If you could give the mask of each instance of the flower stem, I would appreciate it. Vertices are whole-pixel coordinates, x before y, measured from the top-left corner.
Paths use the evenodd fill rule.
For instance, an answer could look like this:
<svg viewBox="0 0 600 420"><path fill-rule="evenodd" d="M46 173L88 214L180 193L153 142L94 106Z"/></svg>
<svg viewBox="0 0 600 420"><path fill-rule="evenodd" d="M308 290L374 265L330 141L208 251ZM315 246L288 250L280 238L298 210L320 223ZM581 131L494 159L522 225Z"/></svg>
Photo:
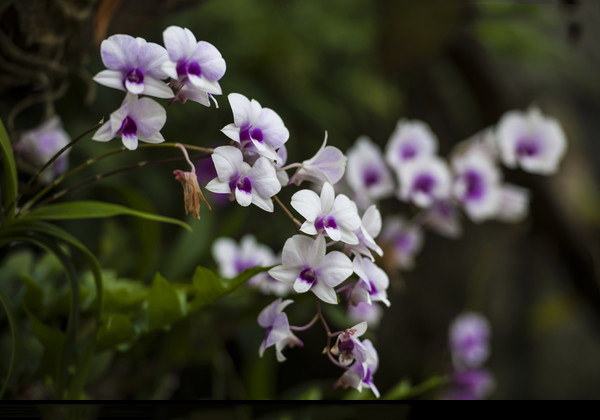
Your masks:
<svg viewBox="0 0 600 420"><path fill-rule="evenodd" d="M312 319L310 322L303 326L290 326L290 329L294 331L304 331L308 329L314 325L318 320L319 318L319 314L316 314Z"/></svg>
<svg viewBox="0 0 600 420"><path fill-rule="evenodd" d="M129 150L122 146L108 151L101 155L87 160L83 163L59 177L40 191L32 198L17 212L17 216L25 212L43 196L49 191L60 184L66 179L69 178L82 170L103 159L108 157ZM164 142L166 143L150 144L140 144L137 148L156 148L165 147L178 148L178 143ZM213 153L213 149L186 144L181 144L188 149L203 152L209 154Z"/></svg>
<svg viewBox="0 0 600 420"><path fill-rule="evenodd" d="M102 174L98 174L78 184L68 188L66 188L56 193L42 201L33 208L34 209L54 201L68 193L88 185L92 183L109 177L118 173L154 164L158 164L181 161L187 159L184 157L174 157L176 158L171 158L149 161L142 161L121 167ZM205 157L206 156L194 156L193 159Z"/></svg>
<svg viewBox="0 0 600 420"><path fill-rule="evenodd" d="M272 196L275 201L282 209L285 213L292 221L296 226L297 229L301 227L301 222L295 218L291 212L289 210L277 196Z"/></svg>
<svg viewBox="0 0 600 420"><path fill-rule="evenodd" d="M331 339L337 336L342 333L341 331L333 333L331 331L322 313L320 302L317 302L318 307L318 311L317 315L321 320L324 327L327 333L327 344L323 352L327 354L327 356L331 362L335 365L344 369L347 369L348 367L343 365L332 356L331 351Z"/></svg>

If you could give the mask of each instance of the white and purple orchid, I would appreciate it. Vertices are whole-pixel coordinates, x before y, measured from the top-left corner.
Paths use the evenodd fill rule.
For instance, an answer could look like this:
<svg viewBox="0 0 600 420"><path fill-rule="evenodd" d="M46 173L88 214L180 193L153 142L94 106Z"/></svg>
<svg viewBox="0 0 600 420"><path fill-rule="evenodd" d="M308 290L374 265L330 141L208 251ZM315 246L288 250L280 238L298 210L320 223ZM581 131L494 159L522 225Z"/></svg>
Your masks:
<svg viewBox="0 0 600 420"><path fill-rule="evenodd" d="M557 120L543 115L538 108L532 107L526 112L512 111L508 112L503 116L498 124L496 133L498 145L503 163L510 168L519 167L528 172L545 175L556 173L559 164L566 151L567 144L565 134Z"/></svg>
<svg viewBox="0 0 600 420"><path fill-rule="evenodd" d="M291 206L306 219L300 229L303 232L312 235L319 233L325 234L330 237L333 241L340 241L349 244L358 244L358 238L354 232L360 228L361 221L358 215L358 210L355 203L346 196L342 194L336 196L333 186L326 181L323 185L320 196L313 191L307 189L296 192L291 199Z"/></svg>
<svg viewBox="0 0 600 420"><path fill-rule="evenodd" d="M375 204L373 204L367 208L361 219L361 226L355 233L358 239L358 244L347 246L347 250L358 256L365 256L374 261L371 251L376 252L379 256L383 256L383 251L379 245L374 241L381 231L382 225L381 215Z"/></svg>
<svg viewBox="0 0 600 420"><path fill-rule="evenodd" d="M430 207L434 202L448 198L451 193L451 179L450 172L446 163L441 159L435 156L427 156L420 159L406 162L399 168L399 179L400 187L399 198L404 201L411 202L421 207Z"/></svg>
<svg viewBox="0 0 600 420"><path fill-rule="evenodd" d="M272 250L268 247L258 242L253 235L247 234L241 240L239 244L231 238L217 238L213 244L212 249L213 257L217 263L219 268L219 274L225 278L234 278L248 268L257 267L265 267L274 265L280 263L280 259L276 258ZM279 296L285 296L291 289L290 285L275 280L265 272L256 275L249 279L246 284L256 288L265 294L273 294Z"/></svg>
<svg viewBox="0 0 600 420"><path fill-rule="evenodd" d="M166 121L166 112L164 108L155 101L149 98L144 98L138 99L137 95L128 93L119 109L110 114L110 120L97 130L92 139L101 142L106 142L121 136L124 146L130 150L135 150L138 146L138 140L149 143L161 143L165 140L160 132Z"/></svg>
<svg viewBox="0 0 600 420"><path fill-rule="evenodd" d="M356 389L361 393L363 386L370 388L376 397L379 398L380 394L373 381L373 376L376 372L378 367L378 355L371 341L367 339L362 342L367 351L368 359L372 361L365 363L355 363L350 366L338 380L334 385L334 387L340 386L345 389L351 387Z"/></svg>
<svg viewBox="0 0 600 420"><path fill-rule="evenodd" d="M178 91L177 100L184 102L189 99L210 107L210 98L214 99L214 95L220 95L222 92L219 82L226 70L226 64L217 48L206 41L197 41L194 35L189 29L176 26L169 26L163 33L163 38L168 54L167 59L161 67L165 74L172 78L173 87Z"/></svg>
<svg viewBox="0 0 600 420"><path fill-rule="evenodd" d="M378 301L384 303L388 308L391 304L387 297L387 289L389 286L389 278L385 271L379 267L372 261L369 258L355 257L353 263L354 272L359 276L359 280L353 289L350 296L350 300L353 304L357 304L361 302L365 302L369 304Z"/></svg>
<svg viewBox="0 0 600 420"><path fill-rule="evenodd" d="M401 119L397 124L395 129L387 143L385 154L386 159L391 167L397 169L405 162L418 159L424 156L436 155L437 149L437 138L428 125L422 121Z"/></svg>
<svg viewBox="0 0 600 420"><path fill-rule="evenodd" d="M418 226L407 223L401 216L390 216L385 219L382 236L382 240L385 244L386 251L391 252L391 258L387 259L396 269L411 269L414 264L414 258L423 246L423 232Z"/></svg>
<svg viewBox="0 0 600 420"><path fill-rule="evenodd" d="M335 185L343 177L346 168L347 158L339 149L333 146L327 146L327 133L326 131L323 144L313 157L303 162L289 181L299 186L303 181L307 181L319 184L326 182Z"/></svg>
<svg viewBox="0 0 600 420"><path fill-rule="evenodd" d="M230 199L234 199L242 206L246 207L253 204L266 211L273 212L273 203L271 198L281 190L281 185L277 177L275 168L269 160L262 157L256 160L252 168L248 163L244 162L242 153L238 148L231 146L222 146L215 149L212 155L212 159L218 176L207 184L206 189L215 193L230 194Z"/></svg>
<svg viewBox="0 0 600 420"><path fill-rule="evenodd" d="M287 360L281 351L286 347L303 346L302 341L291 332L287 316L283 311L289 304L293 303L292 299L283 301L279 298L262 310L258 317L258 322L260 326L266 329L265 336L259 349L259 355L262 357L266 349L274 345L276 350L276 357L279 362Z"/></svg>
<svg viewBox="0 0 600 420"><path fill-rule="evenodd" d="M258 101L249 99L243 95L234 93L228 95L228 99L233 112L234 122L224 127L221 131L231 139L240 144L243 149L252 146L261 155L273 160L277 160L276 150L280 148L289 138L289 132L282 120L276 112L269 108L263 108Z"/></svg>
<svg viewBox="0 0 600 420"><path fill-rule="evenodd" d="M452 323L449 330L449 338L453 362L456 368L476 368L481 366L487 359L489 355L490 326L486 318L477 313L470 312L462 314L455 319Z"/></svg>
<svg viewBox="0 0 600 420"><path fill-rule="evenodd" d="M374 360L368 358L369 355L366 348L358 338L366 332L367 328L367 322L362 322L354 326L345 330L340 334L338 335L335 343L331 350L333 355L338 357L338 361L344 366L349 366L354 361L361 363L371 362Z"/></svg>
<svg viewBox="0 0 600 420"><path fill-rule="evenodd" d="M422 224L429 229L434 231L439 234L451 238L457 238L462 235L461 215L456 203L452 200L442 200L436 202L426 210L426 212L423 217Z"/></svg>
<svg viewBox="0 0 600 420"><path fill-rule="evenodd" d="M491 218L496 214L500 196L500 181L501 175L499 170L489 156L484 152L480 150L472 150L462 154L455 156L452 161L452 167L454 174L453 192L454 196L462 205L467 215L475 222L480 222Z"/></svg>
<svg viewBox="0 0 600 420"><path fill-rule="evenodd" d="M14 146L15 152L22 158L30 164L37 168L41 167L48 161L60 150L70 142L70 138L63 128L60 117L56 116L49 119L40 125L21 134L18 141ZM67 168L68 154L69 149L53 163L51 170L42 173L40 178L43 183L47 183L51 182L54 176L59 175L65 172Z"/></svg>
<svg viewBox="0 0 600 420"><path fill-rule="evenodd" d="M346 179L349 185L353 190L357 197L368 203L367 207L373 201L389 197L394 192L394 185L393 178L382 156L380 149L367 136L362 136L357 139L355 144L348 152L348 161L346 175Z"/></svg>
<svg viewBox="0 0 600 420"><path fill-rule="evenodd" d="M527 216L530 198L529 190L512 184L505 183L500 187L499 200L495 217L496 219L506 223L515 223L521 221Z"/></svg>
<svg viewBox="0 0 600 420"><path fill-rule="evenodd" d="M294 235L285 242L282 255L282 265L273 268L268 272L272 277L280 281L293 284L294 290L298 293L303 293L310 290L320 299L326 303L337 304L337 296L334 288L350 276L353 271L351 260L341 252L333 251L326 254L326 243L323 235L318 235L316 239L301 235Z"/></svg>
<svg viewBox="0 0 600 420"><path fill-rule="evenodd" d="M121 34L111 36L101 43L101 57L104 64L108 69L100 72L92 79L101 85L122 90L137 95L142 94L162 98L171 98L175 95L166 83L161 80L169 77L163 69L163 65L168 59L167 51L161 46L155 43L147 42L143 39Z"/></svg>

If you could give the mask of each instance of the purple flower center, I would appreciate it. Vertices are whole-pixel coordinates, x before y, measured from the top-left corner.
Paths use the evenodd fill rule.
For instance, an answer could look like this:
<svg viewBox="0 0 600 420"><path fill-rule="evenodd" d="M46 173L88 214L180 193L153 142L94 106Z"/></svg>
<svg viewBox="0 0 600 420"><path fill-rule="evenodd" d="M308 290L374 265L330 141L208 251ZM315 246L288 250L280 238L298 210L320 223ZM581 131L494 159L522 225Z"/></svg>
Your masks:
<svg viewBox="0 0 600 420"><path fill-rule="evenodd" d="M436 182L435 178L429 174L421 174L414 179L413 187L413 191L419 191L424 193L428 195L431 194Z"/></svg>
<svg viewBox="0 0 600 420"><path fill-rule="evenodd" d="M255 128L251 125L247 125L249 126L243 127L240 131L240 139L242 142L247 141L254 140L262 143L264 138L264 134L260 128Z"/></svg>
<svg viewBox="0 0 600 420"><path fill-rule="evenodd" d="M318 230L325 230L326 228L337 229L338 229L338 226L334 217L332 216L326 216L328 217L324 217L318 218L315 222L315 228Z"/></svg>
<svg viewBox="0 0 600 420"><path fill-rule="evenodd" d="M124 137L132 136L137 134L137 125L133 118L132 118L128 116L123 120L120 131Z"/></svg>
<svg viewBox="0 0 600 420"><path fill-rule="evenodd" d="M273 326L270 326L266 328L265 337L265 339L266 341L269 336L273 328Z"/></svg>
<svg viewBox="0 0 600 420"><path fill-rule="evenodd" d="M338 344L338 348L339 350L342 354L346 354L351 353L355 346L353 340L349 339L347 340L343 340Z"/></svg>
<svg viewBox="0 0 600 420"><path fill-rule="evenodd" d="M363 182L366 187L369 188L374 185L378 183L381 177L380 176L380 171L375 168L368 168L364 171L363 176Z"/></svg>
<svg viewBox="0 0 600 420"><path fill-rule="evenodd" d="M411 159L415 157L417 153L417 149L414 145L410 144L405 144L400 150L400 157L404 160L406 160Z"/></svg>
<svg viewBox="0 0 600 420"><path fill-rule="evenodd" d="M246 260L240 259L239 258L234 261L234 265L235 269L238 274L244 271L249 268L254 267L258 264L254 261L250 260Z"/></svg>
<svg viewBox="0 0 600 420"><path fill-rule="evenodd" d="M517 141L516 148L516 152L519 157L532 157L537 155L540 151L540 143L535 138L523 137Z"/></svg>
<svg viewBox="0 0 600 420"><path fill-rule="evenodd" d="M139 69L135 68L128 72L126 77L129 82L137 84L143 83L144 79L144 75L143 74Z"/></svg>
<svg viewBox="0 0 600 420"><path fill-rule="evenodd" d="M245 193L250 194L252 191L252 185L251 180L247 177L241 176L238 180L236 184L236 188Z"/></svg>
<svg viewBox="0 0 600 420"><path fill-rule="evenodd" d="M369 280L369 284L371 289L369 293L370 295L374 295L378 293L378 291L376 287L373 282Z"/></svg>
<svg viewBox="0 0 600 420"><path fill-rule="evenodd" d="M185 77L190 74L199 77L202 75L202 71L200 65L194 61L190 62L186 61L181 61L183 62L178 63L176 69L178 76Z"/></svg>
<svg viewBox="0 0 600 420"><path fill-rule="evenodd" d="M301 280L311 284L315 282L316 278L316 274L312 268L305 268L300 272L299 277Z"/></svg>
<svg viewBox="0 0 600 420"><path fill-rule="evenodd" d="M464 198L468 200L477 200L481 199L484 194L485 190L483 178L479 172L471 170L464 173L464 179L466 183L466 189L465 193Z"/></svg>

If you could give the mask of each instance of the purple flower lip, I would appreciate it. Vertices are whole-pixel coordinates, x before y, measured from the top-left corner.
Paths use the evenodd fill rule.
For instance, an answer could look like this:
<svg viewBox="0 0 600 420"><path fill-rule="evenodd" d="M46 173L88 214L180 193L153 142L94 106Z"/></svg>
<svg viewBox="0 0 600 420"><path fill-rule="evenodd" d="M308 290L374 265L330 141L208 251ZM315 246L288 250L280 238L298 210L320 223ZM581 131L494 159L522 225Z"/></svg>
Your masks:
<svg viewBox="0 0 600 420"><path fill-rule="evenodd" d="M316 275L313 269L311 268L304 268L300 273L299 278L304 281L311 284L315 282L316 280Z"/></svg>
<svg viewBox="0 0 600 420"><path fill-rule="evenodd" d="M144 82L144 75L139 69L135 68L128 72L126 78L129 82L137 84L140 84Z"/></svg>
<svg viewBox="0 0 600 420"><path fill-rule="evenodd" d="M417 150L413 145L409 144L401 148L400 153L400 155L404 160L413 158L417 155Z"/></svg>
<svg viewBox="0 0 600 420"><path fill-rule="evenodd" d="M364 185L368 188L376 184L380 181L380 174L378 170L371 168L367 168L369 169L366 169L363 175L363 179Z"/></svg>
<svg viewBox="0 0 600 420"><path fill-rule="evenodd" d="M183 62L178 63L176 69L177 73L180 78L184 78L191 74L192 75L199 77L202 75L202 71L200 65L196 62L181 61Z"/></svg>
<svg viewBox="0 0 600 420"><path fill-rule="evenodd" d="M326 217L322 217L316 220L315 223L315 228L318 230L325 230L325 228L338 229L338 226L336 221L334 217L332 216L328 216Z"/></svg>
<svg viewBox="0 0 600 420"><path fill-rule="evenodd" d="M344 340L339 342L338 347L339 351L344 354L345 353L350 353L354 349L355 345L352 339L347 339L349 340Z"/></svg>
<svg viewBox="0 0 600 420"><path fill-rule="evenodd" d="M468 200L477 200L483 197L485 191L484 184L481 174L475 171L469 171L464 175L467 186L464 198Z"/></svg>
<svg viewBox="0 0 600 420"><path fill-rule="evenodd" d="M239 190L249 194L252 192L252 184L249 178L247 177L240 177L240 178L237 182L236 186Z"/></svg>
<svg viewBox="0 0 600 420"><path fill-rule="evenodd" d="M540 151L540 143L535 139L525 137L527 138L521 138L517 143L516 148L516 152L518 156L523 157L532 157L537 155Z"/></svg>
<svg viewBox="0 0 600 420"><path fill-rule="evenodd" d="M120 132L121 130L122 135L127 136L136 135L137 133L137 125L136 123L131 117L127 116L123 121L121 127Z"/></svg>
<svg viewBox="0 0 600 420"><path fill-rule="evenodd" d="M413 184L413 191L420 191L426 194L430 194L432 191L436 183L434 177L428 174L422 174L417 176Z"/></svg>

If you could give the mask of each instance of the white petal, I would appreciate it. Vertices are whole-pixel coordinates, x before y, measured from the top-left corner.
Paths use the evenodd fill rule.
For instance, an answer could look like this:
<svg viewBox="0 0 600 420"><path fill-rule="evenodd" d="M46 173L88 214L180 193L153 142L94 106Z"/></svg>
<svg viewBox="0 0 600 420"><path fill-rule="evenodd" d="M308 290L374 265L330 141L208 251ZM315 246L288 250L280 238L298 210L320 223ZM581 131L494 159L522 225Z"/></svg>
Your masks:
<svg viewBox="0 0 600 420"><path fill-rule="evenodd" d="M245 207L249 206L252 202L252 195L251 191L250 193L243 191L236 187L235 192L235 196L236 200L241 206Z"/></svg>
<svg viewBox="0 0 600 420"><path fill-rule="evenodd" d="M309 222L314 222L318 216L322 215L321 201L318 195L313 191L307 189L296 192L291 199L291 206Z"/></svg>
<svg viewBox="0 0 600 420"><path fill-rule="evenodd" d="M340 229L335 228L325 227L325 231L330 238L334 241L340 241L342 234L340 230Z"/></svg>
<svg viewBox="0 0 600 420"><path fill-rule="evenodd" d="M337 304L337 296L334 289L326 284L325 282L319 280L312 286L311 290L318 298L327 303L333 304Z"/></svg>
<svg viewBox="0 0 600 420"><path fill-rule="evenodd" d="M177 68L177 63L169 60L166 60L161 66L161 70L167 75L173 79L178 79L178 76L176 68Z"/></svg>
<svg viewBox="0 0 600 420"><path fill-rule="evenodd" d="M114 138L117 131L113 130L111 125L110 122L106 122L103 126L98 129L92 138L92 140L94 140L102 142L106 142L111 140Z"/></svg>
<svg viewBox="0 0 600 420"><path fill-rule="evenodd" d="M205 188L209 191L216 193L227 194L231 193L231 188L230 190L229 182L225 181L221 181L217 178L215 178L209 182L206 186Z"/></svg>
<svg viewBox="0 0 600 420"><path fill-rule="evenodd" d="M323 214L329 214L333 207L335 196L335 192L332 185L328 182L325 182L323 185L320 196L322 210Z"/></svg>
<svg viewBox="0 0 600 420"><path fill-rule="evenodd" d="M288 268L294 267L311 266L310 262L314 257L314 240L309 237L302 235L295 235L285 241L282 253L282 261L284 266Z"/></svg>
<svg viewBox="0 0 600 420"><path fill-rule="evenodd" d="M300 271L296 268L285 268L282 264L269 270L268 273L270 276L279 281L287 283L293 283L298 277Z"/></svg>
<svg viewBox="0 0 600 420"><path fill-rule="evenodd" d="M147 77L144 79L143 90L143 94L160 98L169 99L174 97L174 94L172 90L167 84L160 80L152 77Z"/></svg>
<svg viewBox="0 0 600 420"><path fill-rule="evenodd" d="M113 70L103 70L94 76L93 79L96 82L104 86L121 90L125 90L123 84L124 76L121 71Z"/></svg>
<svg viewBox="0 0 600 420"><path fill-rule="evenodd" d="M104 65L111 70L121 70L127 71L134 67L138 55L139 45L135 38L128 35L119 34L113 35L101 42L101 55Z"/></svg>
<svg viewBox="0 0 600 420"><path fill-rule="evenodd" d="M138 145L138 139L136 135L131 135L127 136L122 136L122 141L125 147L130 150L136 150Z"/></svg>
<svg viewBox="0 0 600 420"><path fill-rule="evenodd" d="M197 45L196 39L192 32L188 29L175 26L169 26L163 33L163 40L171 60L177 62L191 57Z"/></svg>
<svg viewBox="0 0 600 420"><path fill-rule="evenodd" d="M232 146L220 146L215 149L212 155L212 159L217 173L220 180L229 182L230 178L235 175L238 174L241 169L243 161L243 156L240 150Z"/></svg>
<svg viewBox="0 0 600 420"><path fill-rule="evenodd" d="M235 125L235 124L231 123L221 129L221 133L222 132L233 141L240 142L240 128Z"/></svg>
<svg viewBox="0 0 600 420"><path fill-rule="evenodd" d="M250 100L243 95L235 93L228 94L228 99L233 113L235 125L241 128L251 123L253 116L253 107Z"/></svg>
<svg viewBox="0 0 600 420"><path fill-rule="evenodd" d="M273 202L271 198L264 198L259 195L256 191L257 190L253 189L252 194L252 203L263 210L268 212L272 212L274 211L274 207Z"/></svg>
<svg viewBox="0 0 600 420"><path fill-rule="evenodd" d="M129 115L136 121L138 133L142 136L148 138L152 137L153 135L163 127L166 121L166 111L162 106L152 99L144 97L137 102L130 111Z"/></svg>
<svg viewBox="0 0 600 420"><path fill-rule="evenodd" d="M256 190L261 197L265 198L269 198L278 193L281 189L281 185L277 179L275 167L268 159L261 157L256 161L247 175L252 183L252 188Z"/></svg>
<svg viewBox="0 0 600 420"><path fill-rule="evenodd" d="M163 136L160 132L156 132L155 134L149 137L144 137L140 136L138 139L147 143L155 144L164 142L165 140Z"/></svg>
<svg viewBox="0 0 600 420"><path fill-rule="evenodd" d="M293 287L294 291L298 293L304 293L311 289L314 283L307 282L302 279L298 277L295 281Z"/></svg>
<svg viewBox="0 0 600 420"><path fill-rule="evenodd" d="M361 224L361 220L358 214L358 210L356 204L345 195L340 193L335 199L331 213L334 217L338 225L351 231L359 230Z"/></svg>
<svg viewBox="0 0 600 420"><path fill-rule="evenodd" d="M328 286L335 287L349 277L353 271L352 261L344 254L338 251L332 251L325 256L319 265L318 269L319 271L319 279L324 281Z"/></svg>
<svg viewBox="0 0 600 420"><path fill-rule="evenodd" d="M301 230L302 232L310 235L314 235L317 234L317 231L314 225L314 222L305 221L300 228L300 232Z"/></svg>

